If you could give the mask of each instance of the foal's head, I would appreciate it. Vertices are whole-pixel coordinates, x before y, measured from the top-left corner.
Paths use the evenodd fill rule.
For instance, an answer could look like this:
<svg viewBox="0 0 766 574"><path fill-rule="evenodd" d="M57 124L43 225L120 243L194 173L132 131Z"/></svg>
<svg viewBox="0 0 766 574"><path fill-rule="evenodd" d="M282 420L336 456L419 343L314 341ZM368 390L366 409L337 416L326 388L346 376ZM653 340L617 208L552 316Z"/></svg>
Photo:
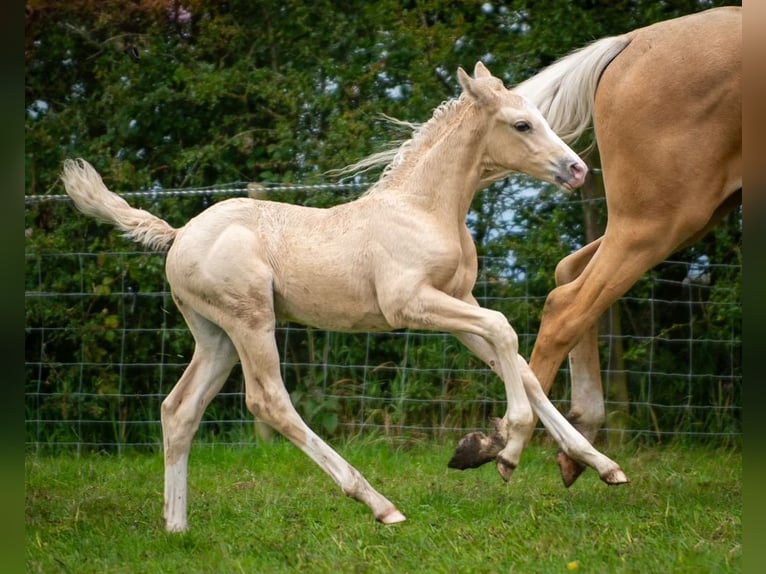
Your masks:
<svg viewBox="0 0 766 574"><path fill-rule="evenodd" d="M462 68L458 68L458 80L464 92L486 116L489 122L485 146L482 181L488 183L504 177L513 171L524 173L533 177L556 185L565 190L570 191L583 184L587 169L586 165L552 130L537 108L522 97L507 89L499 78L493 77L489 71L481 62L477 62L472 79Z"/></svg>

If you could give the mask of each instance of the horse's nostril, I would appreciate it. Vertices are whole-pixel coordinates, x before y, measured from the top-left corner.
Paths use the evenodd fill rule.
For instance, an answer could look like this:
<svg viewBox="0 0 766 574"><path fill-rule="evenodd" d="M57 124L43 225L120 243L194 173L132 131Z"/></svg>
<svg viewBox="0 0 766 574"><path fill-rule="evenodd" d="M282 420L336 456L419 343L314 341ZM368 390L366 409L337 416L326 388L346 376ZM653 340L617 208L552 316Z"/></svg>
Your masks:
<svg viewBox="0 0 766 574"><path fill-rule="evenodd" d="M577 178L584 178L587 172L587 168L583 164L579 162L574 162L570 165L570 169L573 176Z"/></svg>

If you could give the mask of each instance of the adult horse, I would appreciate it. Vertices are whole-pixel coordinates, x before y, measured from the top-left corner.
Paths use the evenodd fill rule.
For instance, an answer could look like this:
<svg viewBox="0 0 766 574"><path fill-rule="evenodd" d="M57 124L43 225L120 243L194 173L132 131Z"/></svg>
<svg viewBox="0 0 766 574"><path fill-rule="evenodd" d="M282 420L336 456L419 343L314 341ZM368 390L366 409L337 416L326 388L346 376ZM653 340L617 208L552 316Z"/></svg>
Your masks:
<svg viewBox="0 0 766 574"><path fill-rule="evenodd" d="M538 110L509 90L479 62L472 78L459 68L460 97L443 103L398 153L374 186L358 199L325 210L246 198L228 199L209 208L177 230L158 217L132 207L105 187L98 173L84 160L66 160L61 176L67 192L82 212L119 227L129 238L167 252L166 271L172 295L196 342L191 362L161 407L165 470L164 518L169 532L187 529L187 466L191 442L205 408L221 388L237 359L242 363L248 409L288 438L329 474L345 494L366 504L381 523L397 523L405 516L308 427L293 407L282 381L274 333L278 318L332 330L373 331L413 328L451 332L492 367L505 383L508 405L501 430L503 445L496 456L500 473L509 478L538 416L570 457L595 468L606 483L615 484L628 481L618 465L593 448L551 404L524 359L519 356L517 336L502 313L481 308L471 294L477 275L476 250L465 221L471 201L487 172L520 171L570 190L582 184L587 170L581 159L552 132Z"/></svg>
<svg viewBox="0 0 766 574"><path fill-rule="evenodd" d="M593 123L601 159L607 206L607 223L604 235L563 259L555 269L556 286L547 297L536 342L529 363L547 394L568 352L572 384L569 419L591 442L606 419L597 344L597 319L644 274L675 251L697 241L726 214L741 204L742 169L741 80L742 19L740 7L722 7L657 23L619 36L603 38L565 57L513 89L538 107L556 133L571 144ZM477 432L462 438L455 455L459 467L477 466L494 459L504 443L496 430L488 436ZM585 468L562 451L557 456L565 485L570 486Z"/></svg>

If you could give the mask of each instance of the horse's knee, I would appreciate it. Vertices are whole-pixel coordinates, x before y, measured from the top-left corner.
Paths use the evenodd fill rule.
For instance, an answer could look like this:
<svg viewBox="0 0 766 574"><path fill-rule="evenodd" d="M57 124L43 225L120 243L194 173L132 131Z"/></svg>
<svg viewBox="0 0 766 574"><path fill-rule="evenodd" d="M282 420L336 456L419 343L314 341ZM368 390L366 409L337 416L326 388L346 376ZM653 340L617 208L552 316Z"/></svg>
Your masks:
<svg viewBox="0 0 766 574"><path fill-rule="evenodd" d="M516 356L519 347L518 336L506 317L501 313L493 310L489 310L490 324L489 329L491 334L491 338L498 344L502 345L510 356Z"/></svg>

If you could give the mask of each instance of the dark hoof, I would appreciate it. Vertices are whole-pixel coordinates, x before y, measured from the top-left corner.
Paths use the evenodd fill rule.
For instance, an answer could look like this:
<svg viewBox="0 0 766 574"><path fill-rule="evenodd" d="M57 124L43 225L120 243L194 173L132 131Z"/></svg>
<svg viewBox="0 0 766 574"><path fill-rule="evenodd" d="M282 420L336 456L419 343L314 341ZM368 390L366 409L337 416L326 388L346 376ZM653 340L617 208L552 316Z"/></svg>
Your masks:
<svg viewBox="0 0 766 574"><path fill-rule="evenodd" d="M493 429L490 435L486 435L481 432L474 432L465 436L460 440L452 457L448 464L449 468L463 469L472 468L477 468L482 465L495 459L505 446L506 441L501 432L501 427L502 423L501 419L492 419L492 425Z"/></svg>
<svg viewBox="0 0 766 574"><path fill-rule="evenodd" d="M569 488L586 469L587 467L571 458L562 451L557 452L557 460L565 487Z"/></svg>
<svg viewBox="0 0 766 574"><path fill-rule="evenodd" d="M452 457L448 463L448 467L462 470L470 468L477 468L494 459L485 452L483 446L489 438L483 432L474 432L465 436L460 440Z"/></svg>

